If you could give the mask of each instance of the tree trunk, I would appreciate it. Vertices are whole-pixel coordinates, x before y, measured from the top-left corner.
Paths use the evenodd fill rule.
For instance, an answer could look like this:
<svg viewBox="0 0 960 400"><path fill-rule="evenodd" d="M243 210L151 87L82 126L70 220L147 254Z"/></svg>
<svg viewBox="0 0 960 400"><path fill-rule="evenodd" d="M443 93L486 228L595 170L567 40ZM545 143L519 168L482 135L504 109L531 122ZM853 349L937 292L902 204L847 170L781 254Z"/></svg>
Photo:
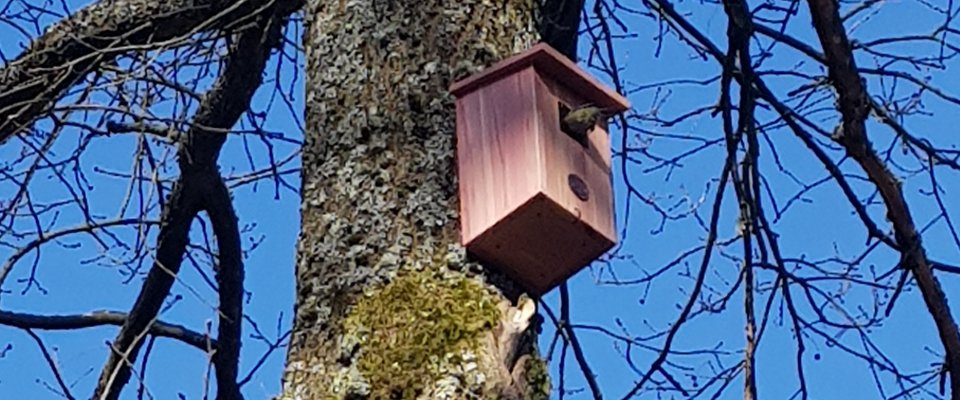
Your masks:
<svg viewBox="0 0 960 400"><path fill-rule="evenodd" d="M314 0L307 3L305 44L307 57L306 110L307 131L303 154L302 224L298 249L296 314L281 399L374 398L547 398L548 391L545 364L534 356L534 302L522 295L510 281L470 261L458 241L458 206L454 158L455 112L448 88L452 81L531 46L537 41L537 0L484 1Z"/></svg>

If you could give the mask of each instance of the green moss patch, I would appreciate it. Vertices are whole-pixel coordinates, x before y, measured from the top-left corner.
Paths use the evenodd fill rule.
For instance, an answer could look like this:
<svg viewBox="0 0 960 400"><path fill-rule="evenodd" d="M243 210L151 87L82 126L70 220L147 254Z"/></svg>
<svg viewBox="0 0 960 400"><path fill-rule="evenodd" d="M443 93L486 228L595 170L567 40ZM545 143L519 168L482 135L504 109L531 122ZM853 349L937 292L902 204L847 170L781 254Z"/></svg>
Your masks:
<svg viewBox="0 0 960 400"><path fill-rule="evenodd" d="M549 370L546 361L539 357L533 356L527 359L526 366L525 377L527 381L528 390L526 394L527 400L548 400L550 392Z"/></svg>
<svg viewBox="0 0 960 400"><path fill-rule="evenodd" d="M476 350L479 335L491 329L499 320L500 314L493 297L479 283L462 278L442 276L437 273L422 271L403 273L392 282L379 290L360 299L345 322L346 333L357 335L361 348L357 367L370 386L370 399L413 399L423 392L427 384L440 378L441 365L451 353L455 356L463 350Z"/></svg>

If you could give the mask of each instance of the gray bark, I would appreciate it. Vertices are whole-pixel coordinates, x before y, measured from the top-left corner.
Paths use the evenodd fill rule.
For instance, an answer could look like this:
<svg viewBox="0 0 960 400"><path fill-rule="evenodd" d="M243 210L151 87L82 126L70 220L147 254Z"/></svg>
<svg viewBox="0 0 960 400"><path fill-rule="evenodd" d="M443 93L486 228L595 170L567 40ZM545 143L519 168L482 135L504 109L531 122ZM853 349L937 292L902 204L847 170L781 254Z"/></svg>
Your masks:
<svg viewBox="0 0 960 400"><path fill-rule="evenodd" d="M306 7L307 88L306 141L303 151L302 226L298 248L296 317L288 357L283 398L464 398L469 394L489 398L534 398L525 371L533 369L527 329L533 313L533 302L523 297L513 307L507 298L516 299L518 292L508 281L468 260L458 242L456 182L454 161L455 113L448 87L455 79L523 50L538 41L536 22L537 2L529 0L388 2L370 0L345 2L309 1ZM371 328L363 310L375 309L384 296L396 296L396 285L408 285L411 298L442 301L459 282L466 288L482 288L482 298L460 299L497 305L499 322L467 331L463 340L428 363L430 372L416 388L395 386L378 371L365 368L365 357L377 357L382 370L424 352L437 351L429 346L408 353L374 354L371 345L384 333ZM412 331L419 323L442 323L429 316L407 315L392 309L396 332Z"/></svg>

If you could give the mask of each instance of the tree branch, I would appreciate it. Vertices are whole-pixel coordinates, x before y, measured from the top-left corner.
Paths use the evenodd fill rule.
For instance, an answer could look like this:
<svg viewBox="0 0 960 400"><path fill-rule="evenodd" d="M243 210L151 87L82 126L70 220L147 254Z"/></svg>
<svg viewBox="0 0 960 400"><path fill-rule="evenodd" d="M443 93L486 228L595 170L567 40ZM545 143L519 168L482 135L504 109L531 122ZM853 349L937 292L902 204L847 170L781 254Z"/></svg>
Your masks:
<svg viewBox="0 0 960 400"><path fill-rule="evenodd" d="M105 365L93 397L100 400L113 400L118 398L120 390L128 380L130 375L129 364L135 360L137 351L142 343L137 340L153 323L179 271L189 238L190 225L201 209L200 199L197 194L203 186L204 182L198 182L197 176L185 175L176 183L164 208L158 240L157 257L129 314L113 343L111 352ZM130 359L124 360L124 354L130 354Z"/></svg>
<svg viewBox="0 0 960 400"><path fill-rule="evenodd" d="M8 258L0 268L0 286L2 286L15 264L21 259L32 251L51 241L60 239L61 237L79 233L88 233L92 234L95 230L100 230L115 226L132 225L149 225L156 224L156 221L145 220L141 218L127 218L92 224L89 223L52 232L48 232L23 246L18 247L15 253Z"/></svg>
<svg viewBox="0 0 960 400"><path fill-rule="evenodd" d="M68 330L110 325L121 326L128 318L126 313L112 311L99 311L78 315L53 315L47 316L6 311L0 311L0 324L23 329L56 330ZM149 333L154 336L175 339L203 351L215 350L218 345L216 341L201 333L190 330L183 326L156 321L149 328Z"/></svg>
<svg viewBox="0 0 960 400"><path fill-rule="evenodd" d="M244 276L241 242L237 220L229 190L222 179L216 180L216 185L209 187L205 196L205 207L211 220L219 251L217 277L220 305L218 335L221 345L213 359L216 369L218 399L241 399L237 381L241 342L241 329L243 312ZM235 46L225 60L225 69L215 87L206 96L217 101L204 102L197 117L198 122L213 126L232 124L249 108L249 102L262 80L262 74L272 50L280 45L285 19L280 15L268 15L261 18L254 27L240 35ZM201 134L208 140L219 140L215 146L199 146L200 149L219 149L227 136L220 134Z"/></svg>
<svg viewBox="0 0 960 400"><path fill-rule="evenodd" d="M63 379L62 375L56 362L48 350L42 339L30 329L25 329L29 336L34 339L41 351L62 391L62 395L69 400L74 400L76 399L70 392L69 387Z"/></svg>
<svg viewBox="0 0 960 400"><path fill-rule="evenodd" d="M564 335L574 351L574 355L580 367L582 373L591 391L592 395L595 400L602 400L602 391L590 366L586 359L581 345L572 327L572 323L570 317L570 306L569 291L566 283L562 283L559 288L561 300L561 309L560 324L559 328L563 330Z"/></svg>
<svg viewBox="0 0 960 400"><path fill-rule="evenodd" d="M288 14L300 8L303 0L176 0L164 1L142 0L116 0L112 1L99 1L79 11L48 29L45 34L33 41L27 50L0 70L0 143L24 130L40 117L71 87L76 84L88 73L113 60L119 54L142 47L158 48L173 45L181 38L188 38L195 33L224 27L237 19L267 5L274 5L281 14Z"/></svg>
<svg viewBox="0 0 960 400"><path fill-rule="evenodd" d="M744 252L742 271L744 283L745 344L743 365L744 375L743 400L756 400L757 396L755 353L757 345L754 303L753 236L757 231L758 226L757 209L759 201L753 194L759 191L758 187L759 175L757 162L759 147L756 137L755 117L756 95L753 89L754 73L750 56L750 40L753 35L753 24L749 9L743 1L729 0L723 2L728 21L727 26L728 47L721 82L721 108L725 137L730 138L747 138L747 150L741 163L741 172L738 177L734 170L732 176L740 210L739 222L743 225L741 231ZM735 133L732 118L731 83L738 64L740 68L740 86L737 128ZM741 143L732 143L728 141L727 145L735 150Z"/></svg>
<svg viewBox="0 0 960 400"><path fill-rule="evenodd" d="M177 216L162 221L185 229L177 231L185 242L190 223L200 210L205 210L211 218L220 251L217 268L220 299L219 350L214 356L218 382L218 399L242 399L236 380L239 358L243 284L242 258L238 228L229 193L216 166L220 150L226 139L226 133L248 109L252 96L261 83L263 70L272 50L280 44L283 20L289 13L280 8L270 8L258 17L257 22L239 34L225 59L219 78L203 98L189 130L183 137L179 157L181 176L174 190L179 196L168 202L166 211ZM136 338L156 316L175 279L186 247L170 245L169 261L155 263L127 320L114 342L114 350L103 367L95 397L111 400L116 398L130 377L129 363L135 359L140 345ZM192 215L180 212L182 207L190 207ZM158 260L164 247L161 241ZM177 204L178 197L187 204ZM161 227L161 239L165 237Z"/></svg>
<svg viewBox="0 0 960 400"><path fill-rule="evenodd" d="M539 30L542 41L547 43L573 61L577 60L578 31L584 6L584 0L546 0L542 6L541 19L539 23Z"/></svg>
<svg viewBox="0 0 960 400"><path fill-rule="evenodd" d="M832 83L839 97L838 108L842 116L842 130L835 134L834 138L861 167L876 187L886 205L888 218L894 226L894 237L900 248L902 264L914 274L928 310L933 318L946 353L946 369L950 371L951 399L960 399L960 336L944 293L926 257L920 234L917 230L903 194L900 181L893 175L873 149L867 136L865 121L871 108L870 101L856 66L851 47L840 17L836 2L832 0L808 0L814 27L821 43Z"/></svg>
<svg viewBox="0 0 960 400"><path fill-rule="evenodd" d="M669 329L660 353L643 376L622 399L626 400L635 396L652 377L654 373L661 372L669 354L677 334L692 312L695 304L699 301L699 297L703 287L707 271L717 238L717 230L723 198L729 178L736 162L735 147L728 145L726 157L714 198L703 256L690 295L681 312ZM734 143L739 142L739 138L727 138Z"/></svg>

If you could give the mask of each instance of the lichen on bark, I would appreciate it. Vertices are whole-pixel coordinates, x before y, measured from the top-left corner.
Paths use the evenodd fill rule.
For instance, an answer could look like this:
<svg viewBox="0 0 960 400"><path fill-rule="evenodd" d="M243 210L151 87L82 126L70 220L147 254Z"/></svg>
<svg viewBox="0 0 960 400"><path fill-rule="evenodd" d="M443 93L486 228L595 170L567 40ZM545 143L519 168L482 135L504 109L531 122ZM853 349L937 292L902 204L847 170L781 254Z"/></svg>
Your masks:
<svg viewBox="0 0 960 400"><path fill-rule="evenodd" d="M307 1L304 45L307 53L306 136L303 151L302 224L298 246L296 314L281 398L302 399L366 397L373 399L380 389L363 372L363 342L351 334L351 316L359 316L377 294L390 297L389 291L410 277L429 276L436 288L478 285L503 315L519 291L505 279L468 260L458 241L456 183L454 163L455 112L448 88L456 74L478 70L529 47L538 40L536 25L537 0L395 1L369 0L323 1ZM506 352L499 334L519 340L514 330L527 328L527 321L515 327L502 321L492 325L482 317L471 326L483 331L472 345L466 340L440 345L451 369L464 370L473 354L478 368L489 369L484 397L495 398L513 385L514 342ZM422 383L420 398L458 398L449 374L438 374ZM522 316L530 317L526 302ZM339 385L350 390L330 391ZM400 271L421 271L408 276Z"/></svg>

